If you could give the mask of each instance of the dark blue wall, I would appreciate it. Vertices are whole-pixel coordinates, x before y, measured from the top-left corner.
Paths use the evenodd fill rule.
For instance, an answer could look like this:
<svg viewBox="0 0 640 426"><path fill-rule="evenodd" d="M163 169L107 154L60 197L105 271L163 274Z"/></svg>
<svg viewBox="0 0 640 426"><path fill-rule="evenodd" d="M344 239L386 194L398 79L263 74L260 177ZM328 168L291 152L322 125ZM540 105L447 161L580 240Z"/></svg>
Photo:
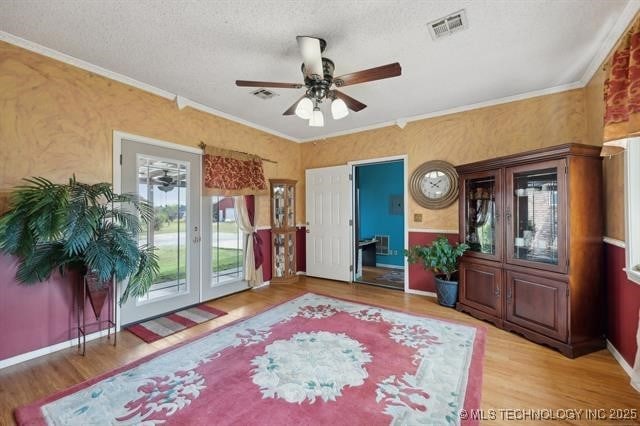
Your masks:
<svg viewBox="0 0 640 426"><path fill-rule="evenodd" d="M378 235L390 235L390 250L398 251L396 255L376 255L376 263L403 266L404 262L403 250L404 246L404 205L400 206L399 214L391 214L391 197L398 197L404 204L403 171L403 161L360 166L356 169L359 191L359 240L366 239Z"/></svg>

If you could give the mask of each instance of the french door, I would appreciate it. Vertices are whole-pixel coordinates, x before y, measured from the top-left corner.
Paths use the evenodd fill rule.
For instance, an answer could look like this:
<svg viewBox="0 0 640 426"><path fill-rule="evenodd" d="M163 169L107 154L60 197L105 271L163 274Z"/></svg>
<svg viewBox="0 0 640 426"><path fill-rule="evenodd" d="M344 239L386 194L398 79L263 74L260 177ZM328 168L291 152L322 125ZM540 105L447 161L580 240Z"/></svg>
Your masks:
<svg viewBox="0 0 640 426"><path fill-rule="evenodd" d="M204 301L247 289L248 285L244 278L244 256L247 236L241 232L236 222L237 214L233 197L201 197L201 156L197 153L186 151L158 141L144 142L131 134L131 138L122 138L120 143L121 157L121 192L136 194L140 199L148 201L153 206L154 218L139 235L139 244L153 245L159 258L160 272L147 296L135 300L131 299L121 308L121 323L126 324L161 315Z"/></svg>
<svg viewBox="0 0 640 426"><path fill-rule="evenodd" d="M147 295L137 299L131 299L121 308L121 323L125 324L160 315L180 308L198 303L200 299L200 259L201 219L200 215L201 157L197 154L129 140L123 140L121 146L121 159L122 192L136 194L140 199L149 202L153 208L154 218L139 235L139 244L154 245L159 259L160 271Z"/></svg>

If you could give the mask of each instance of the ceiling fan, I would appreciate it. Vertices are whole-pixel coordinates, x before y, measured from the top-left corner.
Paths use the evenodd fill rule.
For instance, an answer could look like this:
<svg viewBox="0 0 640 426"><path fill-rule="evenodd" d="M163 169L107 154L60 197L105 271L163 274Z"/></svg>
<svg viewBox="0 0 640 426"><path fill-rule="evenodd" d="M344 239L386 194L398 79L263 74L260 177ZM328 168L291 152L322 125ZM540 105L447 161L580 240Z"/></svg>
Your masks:
<svg viewBox="0 0 640 426"><path fill-rule="evenodd" d="M401 66L397 62L336 77L333 76L335 66L333 61L321 56L326 47L326 41L320 38L299 35L296 39L302 55L303 61L301 68L304 78L304 84L257 81L236 80L236 85L243 87L267 87L301 89L306 87L306 93L288 109L282 114L286 116L294 114L303 119L309 119L309 126L320 127L324 126L324 117L319 105L326 99L331 100L331 107L332 117L337 120L346 117L350 110L356 112L365 109L367 105L331 87L342 87L401 75Z"/></svg>
<svg viewBox="0 0 640 426"><path fill-rule="evenodd" d="M158 185L158 189L163 192L168 192L172 191L175 187L175 181L172 177L168 176L168 170L164 170L164 175L162 176L153 178L153 180L157 182Z"/></svg>

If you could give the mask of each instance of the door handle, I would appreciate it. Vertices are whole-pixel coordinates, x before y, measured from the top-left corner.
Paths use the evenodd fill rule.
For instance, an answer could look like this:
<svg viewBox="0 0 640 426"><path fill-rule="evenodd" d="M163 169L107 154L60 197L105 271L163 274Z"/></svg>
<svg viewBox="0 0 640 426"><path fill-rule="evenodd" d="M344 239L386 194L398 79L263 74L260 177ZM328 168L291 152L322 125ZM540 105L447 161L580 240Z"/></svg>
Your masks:
<svg viewBox="0 0 640 426"><path fill-rule="evenodd" d="M500 296L500 288L498 287L496 287L494 293L495 296L498 297Z"/></svg>
<svg viewBox="0 0 640 426"><path fill-rule="evenodd" d="M512 293L511 288L508 288L507 290L507 294L506 298L508 302L511 302L512 298Z"/></svg>

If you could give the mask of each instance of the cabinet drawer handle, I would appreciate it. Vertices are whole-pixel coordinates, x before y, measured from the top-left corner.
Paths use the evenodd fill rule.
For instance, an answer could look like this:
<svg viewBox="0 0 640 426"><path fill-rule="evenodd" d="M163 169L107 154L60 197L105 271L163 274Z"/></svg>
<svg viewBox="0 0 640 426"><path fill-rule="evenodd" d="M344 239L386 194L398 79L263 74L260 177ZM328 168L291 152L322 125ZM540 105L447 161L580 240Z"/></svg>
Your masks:
<svg viewBox="0 0 640 426"><path fill-rule="evenodd" d="M507 294L506 298L508 302L509 301L510 302L512 298L512 293L511 289L509 289L507 290Z"/></svg>
<svg viewBox="0 0 640 426"><path fill-rule="evenodd" d="M496 297L499 297L500 295L500 288L498 287L496 287L494 293Z"/></svg>

